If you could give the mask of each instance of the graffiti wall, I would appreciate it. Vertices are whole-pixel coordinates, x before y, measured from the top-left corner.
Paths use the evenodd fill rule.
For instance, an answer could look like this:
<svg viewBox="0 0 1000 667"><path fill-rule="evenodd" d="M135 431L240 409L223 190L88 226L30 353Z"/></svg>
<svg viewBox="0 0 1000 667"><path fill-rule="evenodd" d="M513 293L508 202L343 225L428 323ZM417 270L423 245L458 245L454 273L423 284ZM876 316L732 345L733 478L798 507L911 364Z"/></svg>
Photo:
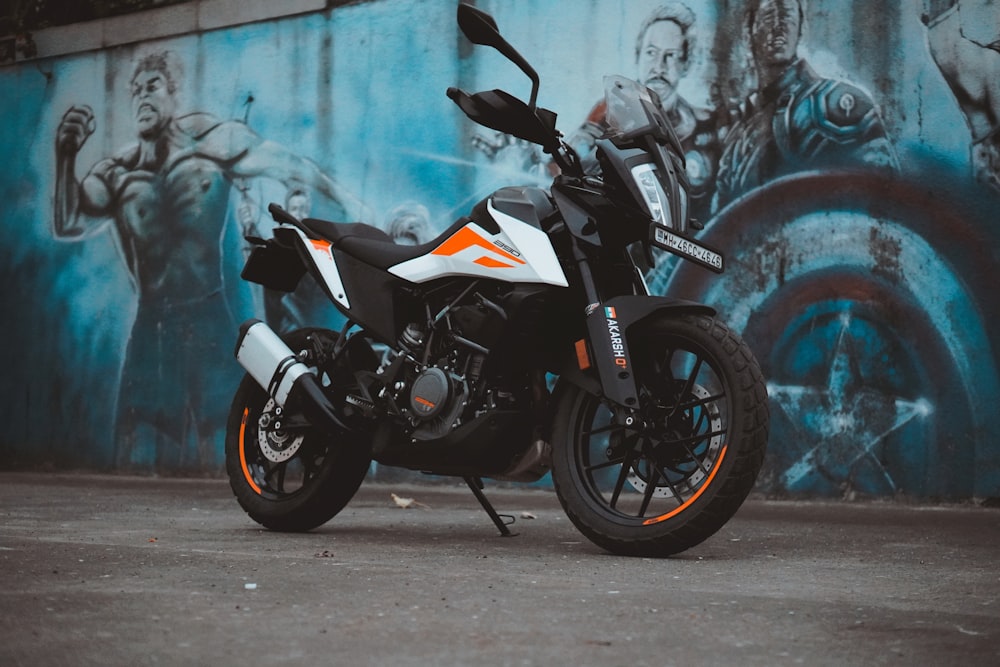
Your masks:
<svg viewBox="0 0 1000 667"><path fill-rule="evenodd" d="M768 494L953 498L1000 496L1000 446L990 425L999 395L1000 302L991 289L1000 247L1000 6L993 0L917 0L853 3L836 0L603 1L478 0L542 77L539 105L555 110L568 140L593 168L593 143L604 132L603 76L617 73L635 78L657 92L682 141L703 239L727 252L729 268L721 277L662 256L646 278L653 290L708 302L739 329L756 350L769 380L773 432L760 488ZM215 473L221 470L225 413L240 372L231 355L237 324L254 315L286 330L304 322L338 326L341 317L308 289L283 297L255 290L238 279L249 236L270 233L266 204L275 200L299 215L376 223L401 243L425 242L502 184L548 184L552 167L536 146L475 126L443 95L447 86L529 93L528 79L491 49L474 48L457 33L453 1L378 0L277 20L17 64L0 69L3 223L0 229L0 305L5 316L0 405L2 465Z"/></svg>

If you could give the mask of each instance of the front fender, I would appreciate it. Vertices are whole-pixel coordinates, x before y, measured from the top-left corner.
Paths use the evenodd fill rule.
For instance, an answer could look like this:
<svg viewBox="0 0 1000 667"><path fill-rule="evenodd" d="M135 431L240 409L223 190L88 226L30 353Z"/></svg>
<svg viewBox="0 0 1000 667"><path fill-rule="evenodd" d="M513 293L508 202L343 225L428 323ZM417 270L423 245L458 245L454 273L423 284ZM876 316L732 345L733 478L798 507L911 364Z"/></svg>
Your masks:
<svg viewBox="0 0 1000 667"><path fill-rule="evenodd" d="M679 316L685 314L698 314L715 315L716 310L706 305L665 296L626 295L612 298L593 307L586 317L588 340L577 342L576 364L565 369L562 377L592 394L599 390L610 401L629 410L638 406L638 396L627 340L627 332L633 326L652 316L662 315Z"/></svg>

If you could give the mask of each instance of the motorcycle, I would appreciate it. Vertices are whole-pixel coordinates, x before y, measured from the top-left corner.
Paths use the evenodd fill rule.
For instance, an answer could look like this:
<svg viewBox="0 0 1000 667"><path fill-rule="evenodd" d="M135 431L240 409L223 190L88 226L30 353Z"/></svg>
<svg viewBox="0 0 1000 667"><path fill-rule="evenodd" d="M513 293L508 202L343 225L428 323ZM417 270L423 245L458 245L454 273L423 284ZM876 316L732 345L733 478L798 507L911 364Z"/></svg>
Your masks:
<svg viewBox="0 0 1000 667"><path fill-rule="evenodd" d="M263 526L278 531L308 531L328 521L348 505L372 463L464 479L503 536L514 518L499 515L483 492L483 478L530 483L551 472L554 489L567 516L589 540L612 553L661 557L681 552L709 538L733 516L753 487L765 455L769 418L765 383L751 349L706 305L650 294L632 251L640 248L649 264L655 247L721 274L725 256L696 239L687 213L688 185L681 146L653 91L620 76L606 78L607 136L597 142L598 175L586 174L577 155L556 128L556 113L537 106L539 75L501 35L492 16L463 2L456 11L460 29L471 42L496 49L532 80L528 103L500 89L472 94L451 87L446 93L473 122L540 145L559 170L549 189L507 186L492 193L430 243L403 247L372 225L295 218L274 203L268 208L277 223L271 239L255 239L241 277L270 289L291 292L308 273L348 320L341 332L309 327L281 336L256 318L241 324L235 355L247 373L236 392L227 425L226 462L230 484L242 509Z"/></svg>

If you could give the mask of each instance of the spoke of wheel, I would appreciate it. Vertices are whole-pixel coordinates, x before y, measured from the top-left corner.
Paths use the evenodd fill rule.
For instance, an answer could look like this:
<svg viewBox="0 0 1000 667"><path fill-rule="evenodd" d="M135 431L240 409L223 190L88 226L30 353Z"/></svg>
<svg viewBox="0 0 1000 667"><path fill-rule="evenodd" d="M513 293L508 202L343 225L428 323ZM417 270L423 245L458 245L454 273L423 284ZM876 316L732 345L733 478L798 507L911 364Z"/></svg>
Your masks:
<svg viewBox="0 0 1000 667"><path fill-rule="evenodd" d="M676 349L669 349L663 364L659 364L654 361L654 379L659 380L660 387L658 389L669 388L672 383L673 377L671 369L672 360Z"/></svg>
<svg viewBox="0 0 1000 667"><path fill-rule="evenodd" d="M644 517L646 510L647 510L656 488L656 483L659 477L662 476L658 466L654 466L650 465L652 472L648 481L647 479L647 487L645 491L642 503L639 510L638 517L640 518Z"/></svg>
<svg viewBox="0 0 1000 667"><path fill-rule="evenodd" d="M695 380L700 370L703 360L700 356L698 356L690 374L686 381L683 389L678 398L678 402L674 407L670 414L671 417L675 415L681 408L681 401L683 397L689 395L695 383Z"/></svg>
<svg viewBox="0 0 1000 667"><path fill-rule="evenodd" d="M696 399L688 403L683 403L679 405L679 409L685 410L700 406L706 406L714 402L721 400L725 398L725 393Z"/></svg>
<svg viewBox="0 0 1000 667"><path fill-rule="evenodd" d="M623 454L623 456L615 459L585 467L584 470L587 473L591 473L624 462L626 457Z"/></svg>
<svg viewBox="0 0 1000 667"><path fill-rule="evenodd" d="M695 455L693 451L687 444L682 445L686 452L690 455L691 459L695 462L701 471L706 475L708 475L709 471L704 465L702 461Z"/></svg>
<svg viewBox="0 0 1000 667"><path fill-rule="evenodd" d="M626 427L623 425L611 423L609 425L592 430L583 432L582 435L585 436L595 435L612 431L625 429Z"/></svg>
<svg viewBox="0 0 1000 667"><path fill-rule="evenodd" d="M322 465L323 456L306 456L300 455L299 458L301 460L303 469L303 484L318 475Z"/></svg>
<svg viewBox="0 0 1000 667"><path fill-rule="evenodd" d="M669 479L669 477L663 469L659 470L660 474L663 478L665 483L672 493L679 506L684 502L680 493L673 483Z"/></svg>
<svg viewBox="0 0 1000 667"><path fill-rule="evenodd" d="M629 449L629 452L624 456L620 473L617 479L610 503L610 508L615 509L621 492L623 488L633 461L635 452Z"/></svg>
<svg viewBox="0 0 1000 667"><path fill-rule="evenodd" d="M705 440L713 438L717 436L724 436L728 431L728 429L722 429L718 431L712 431L702 434L697 434L692 436L681 438L666 440L661 441L667 445L675 445L684 446L690 444L695 444Z"/></svg>
<svg viewBox="0 0 1000 667"><path fill-rule="evenodd" d="M676 352L676 348L671 348L665 360L664 368L669 372L672 364L673 357ZM671 377L672 379L672 373L670 373Z"/></svg>
<svg viewBox="0 0 1000 667"><path fill-rule="evenodd" d="M264 481L270 486L280 493L284 493L284 485L285 469L288 462L282 462L268 469L264 477ZM273 484L272 482L272 477L276 475Z"/></svg>

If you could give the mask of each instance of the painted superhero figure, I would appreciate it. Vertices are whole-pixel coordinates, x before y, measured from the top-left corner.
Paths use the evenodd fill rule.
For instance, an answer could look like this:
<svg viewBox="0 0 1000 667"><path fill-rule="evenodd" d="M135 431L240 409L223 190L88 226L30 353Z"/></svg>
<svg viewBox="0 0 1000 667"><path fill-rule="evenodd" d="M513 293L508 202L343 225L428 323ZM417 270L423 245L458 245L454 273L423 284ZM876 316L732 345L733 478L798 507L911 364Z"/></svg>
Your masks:
<svg viewBox="0 0 1000 667"><path fill-rule="evenodd" d="M1000 192L1000 8L991 0L925 0L925 12L922 18L928 29L928 38L931 54L952 91L964 115L971 134L970 158L974 175L977 181Z"/></svg>
<svg viewBox="0 0 1000 667"><path fill-rule="evenodd" d="M221 460L219 446L226 413L228 378L235 370L229 360L232 334L223 295L221 243L234 179L263 176L288 183L304 183L346 207L357 202L313 163L258 135L241 122L220 120L206 113L176 114L179 65L170 52L147 55L137 63L131 81L131 111L139 140L115 155L99 160L80 181L76 176L76 156L96 126L94 115L89 106L74 106L65 112L57 131L54 233L59 239L80 240L108 229L114 236L138 297L137 309L120 382L115 444L118 467L157 467L209 469Z"/></svg>
<svg viewBox="0 0 1000 667"><path fill-rule="evenodd" d="M686 169L692 188L691 212L694 217L703 221L707 218L720 150L715 116L711 110L694 106L679 93L678 84L689 72L695 48L695 15L689 7L680 2L669 2L648 15L639 29L635 47L637 79L656 93L685 150ZM595 141L603 136L607 128L605 103L603 100L594 107L581 127L568 140L581 156L588 171L593 171L597 167L594 152Z"/></svg>
<svg viewBox="0 0 1000 667"><path fill-rule="evenodd" d="M803 8L798 0L759 0L751 5L747 17L751 52L757 77L757 89L744 102L737 121L726 135L719 167L715 208L720 208L741 195L789 172L817 167L832 168L849 166L897 169L898 162L878 109L868 93L847 82L820 77L797 52L803 24Z"/></svg>

